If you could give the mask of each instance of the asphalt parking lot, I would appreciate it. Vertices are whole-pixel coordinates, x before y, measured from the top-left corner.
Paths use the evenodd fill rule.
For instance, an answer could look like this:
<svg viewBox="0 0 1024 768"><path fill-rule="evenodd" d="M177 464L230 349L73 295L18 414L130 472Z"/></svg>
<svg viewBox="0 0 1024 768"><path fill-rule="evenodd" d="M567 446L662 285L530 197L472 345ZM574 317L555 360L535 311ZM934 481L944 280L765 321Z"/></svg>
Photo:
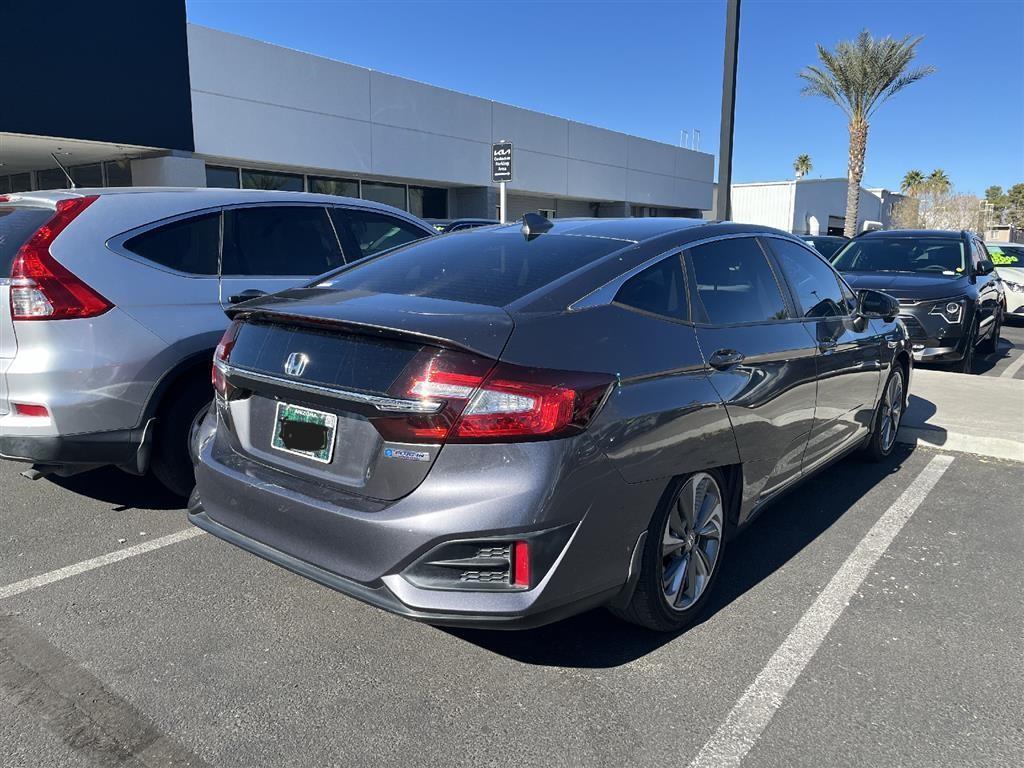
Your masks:
<svg viewBox="0 0 1024 768"><path fill-rule="evenodd" d="M996 352L987 356L977 355L975 359L974 370L975 375L990 376L996 376L1007 378L1024 379L1024 319L1014 319L1002 327L1000 343Z"/></svg>
<svg viewBox="0 0 1024 768"><path fill-rule="evenodd" d="M438 629L397 618L301 579L189 527L178 504L150 482L104 470L66 480L27 482L12 463L0 465L0 761L4 766L185 765L201 766L604 765L1017 765L1024 763L1024 603L1018 593L1024 578L1019 490L1024 482L1024 464L901 446L884 465L844 461L780 499L731 548L714 603L702 623L677 636L650 635L597 611L538 630L514 633ZM112 551L133 555L110 563Z"/></svg>

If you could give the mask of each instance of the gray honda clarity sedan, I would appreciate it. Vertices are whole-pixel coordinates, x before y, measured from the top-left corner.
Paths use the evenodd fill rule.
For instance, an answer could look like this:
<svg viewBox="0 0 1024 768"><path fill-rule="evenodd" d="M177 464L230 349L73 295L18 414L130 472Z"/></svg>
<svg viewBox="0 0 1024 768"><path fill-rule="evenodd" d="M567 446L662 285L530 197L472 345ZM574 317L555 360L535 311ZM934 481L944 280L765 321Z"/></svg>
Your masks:
<svg viewBox="0 0 1024 768"><path fill-rule="evenodd" d="M699 615L728 556L730 538L781 491L855 449L878 460L890 454L907 400L912 361L896 300L875 291L854 292L821 256L792 235L761 227L678 219L558 220L526 215L522 224L426 239L340 269L310 285L238 305L214 359L215 406L195 438L197 488L190 501L190 521L228 542L367 603L428 623L501 628L537 626L599 605L651 630L676 631Z"/></svg>

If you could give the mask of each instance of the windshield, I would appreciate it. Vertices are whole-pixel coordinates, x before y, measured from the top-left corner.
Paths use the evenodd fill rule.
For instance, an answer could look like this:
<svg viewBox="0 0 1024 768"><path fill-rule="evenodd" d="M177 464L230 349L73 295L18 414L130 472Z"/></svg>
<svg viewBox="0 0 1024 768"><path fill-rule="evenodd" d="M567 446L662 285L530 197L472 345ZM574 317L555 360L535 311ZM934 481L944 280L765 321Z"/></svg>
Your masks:
<svg viewBox="0 0 1024 768"><path fill-rule="evenodd" d="M995 267L1011 267L1024 268L1024 245L1016 246L1001 244L990 244L986 246L990 256L990 259Z"/></svg>
<svg viewBox="0 0 1024 768"><path fill-rule="evenodd" d="M965 266L963 245L961 241L949 238L910 237L874 238L854 239L833 258L833 266L841 272L882 272L921 273L951 276L964 275Z"/></svg>

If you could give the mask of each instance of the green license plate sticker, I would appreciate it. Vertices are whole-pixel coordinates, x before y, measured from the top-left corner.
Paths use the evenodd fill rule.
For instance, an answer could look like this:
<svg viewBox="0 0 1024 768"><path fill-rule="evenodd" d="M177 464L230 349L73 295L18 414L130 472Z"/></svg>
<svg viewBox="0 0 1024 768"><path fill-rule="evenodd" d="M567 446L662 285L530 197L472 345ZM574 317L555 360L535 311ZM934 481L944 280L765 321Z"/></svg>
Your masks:
<svg viewBox="0 0 1024 768"><path fill-rule="evenodd" d="M332 462L337 424L337 415L278 401L271 444L274 449L326 464Z"/></svg>

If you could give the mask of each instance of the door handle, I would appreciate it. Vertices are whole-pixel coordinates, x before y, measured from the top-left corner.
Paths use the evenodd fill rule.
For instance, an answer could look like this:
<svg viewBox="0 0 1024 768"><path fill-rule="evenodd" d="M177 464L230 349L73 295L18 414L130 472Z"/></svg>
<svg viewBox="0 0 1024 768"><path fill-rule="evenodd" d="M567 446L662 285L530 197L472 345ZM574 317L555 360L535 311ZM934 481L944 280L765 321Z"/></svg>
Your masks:
<svg viewBox="0 0 1024 768"><path fill-rule="evenodd" d="M719 370L723 370L740 363L744 360L745 356L740 352L732 349L719 349L710 356L709 363L712 367Z"/></svg>
<svg viewBox="0 0 1024 768"><path fill-rule="evenodd" d="M267 295L265 291L254 289L248 289L236 294L230 295L228 299L230 304L235 304Z"/></svg>

